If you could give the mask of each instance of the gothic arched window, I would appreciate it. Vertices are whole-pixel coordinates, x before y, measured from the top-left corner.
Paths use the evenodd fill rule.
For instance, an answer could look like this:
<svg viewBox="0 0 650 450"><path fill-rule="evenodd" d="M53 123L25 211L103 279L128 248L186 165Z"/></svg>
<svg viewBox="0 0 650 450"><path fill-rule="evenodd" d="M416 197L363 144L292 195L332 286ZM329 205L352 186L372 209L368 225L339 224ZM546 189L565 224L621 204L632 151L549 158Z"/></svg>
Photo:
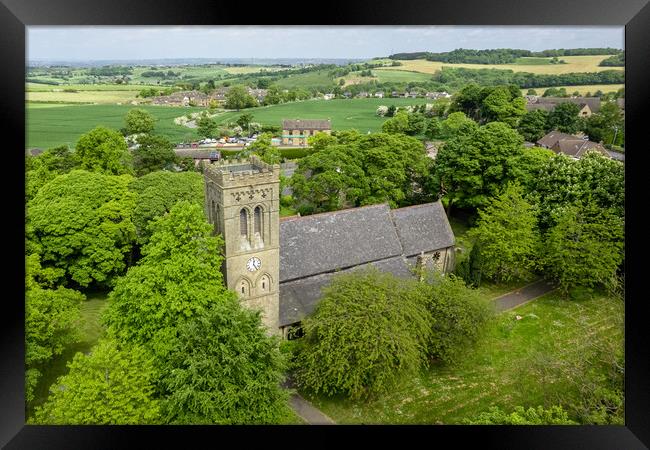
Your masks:
<svg viewBox="0 0 650 450"><path fill-rule="evenodd" d="M242 209L240 212L240 235L247 238L248 236L248 215L246 210Z"/></svg>
<svg viewBox="0 0 650 450"><path fill-rule="evenodd" d="M254 233L261 234L262 227L261 223L262 219L262 208L259 206L257 206L254 211Z"/></svg>

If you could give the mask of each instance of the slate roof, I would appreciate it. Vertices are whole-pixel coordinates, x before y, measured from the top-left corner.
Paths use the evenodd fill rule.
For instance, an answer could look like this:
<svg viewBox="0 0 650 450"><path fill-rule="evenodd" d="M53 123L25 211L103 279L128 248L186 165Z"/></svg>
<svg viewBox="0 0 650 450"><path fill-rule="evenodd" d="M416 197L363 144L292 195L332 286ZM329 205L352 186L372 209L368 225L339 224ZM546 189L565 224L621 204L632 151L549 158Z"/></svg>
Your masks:
<svg viewBox="0 0 650 450"><path fill-rule="evenodd" d="M282 128L285 130L331 130L331 121L328 119L284 119L282 123Z"/></svg>
<svg viewBox="0 0 650 450"><path fill-rule="evenodd" d="M391 213L405 256L411 256L447 247L454 245L455 239L441 202L430 203L392 210Z"/></svg>
<svg viewBox="0 0 650 450"><path fill-rule="evenodd" d="M578 157L582 156L587 150L596 150L605 156L610 156L601 144L586 140L575 138L577 139L567 139L558 141L552 148L556 153L563 153L571 156Z"/></svg>
<svg viewBox="0 0 650 450"><path fill-rule="evenodd" d="M559 141L565 139L575 139L576 137L572 135L560 132L555 129L547 134L537 141L537 144L545 148L550 148L554 145Z"/></svg>
<svg viewBox="0 0 650 450"><path fill-rule="evenodd" d="M324 273L301 279L282 283L280 287L280 295L279 326L285 326L298 322L315 310L322 296L322 288L328 285L334 276L370 267L375 267L383 272L389 272L398 277L407 277L412 275L408 263L404 257L398 256L383 260L361 265L341 271Z"/></svg>
<svg viewBox="0 0 650 450"><path fill-rule="evenodd" d="M329 283L333 275L372 266L400 277L412 276L411 268L421 252L428 252L453 246L455 239L444 210L440 202L431 203L392 210L385 204L375 205L302 217L289 217L280 220L280 327L299 321L314 310L321 297L321 288Z"/></svg>
<svg viewBox="0 0 650 450"><path fill-rule="evenodd" d="M372 261L388 258L402 254L402 249L392 222L388 205L382 204L296 218L291 217L280 221L280 282L291 280L330 271L347 268Z"/></svg>
<svg viewBox="0 0 650 450"><path fill-rule="evenodd" d="M194 159L219 159L220 152L214 148L207 148L203 149L199 148L192 149L175 149L175 154L179 157L190 157Z"/></svg>
<svg viewBox="0 0 650 450"><path fill-rule="evenodd" d="M539 97L536 103L532 104L550 104L554 106L558 104L567 102L574 103L582 107L587 104L593 114L599 111L601 103L601 99L598 97L578 97L574 98L554 97Z"/></svg>

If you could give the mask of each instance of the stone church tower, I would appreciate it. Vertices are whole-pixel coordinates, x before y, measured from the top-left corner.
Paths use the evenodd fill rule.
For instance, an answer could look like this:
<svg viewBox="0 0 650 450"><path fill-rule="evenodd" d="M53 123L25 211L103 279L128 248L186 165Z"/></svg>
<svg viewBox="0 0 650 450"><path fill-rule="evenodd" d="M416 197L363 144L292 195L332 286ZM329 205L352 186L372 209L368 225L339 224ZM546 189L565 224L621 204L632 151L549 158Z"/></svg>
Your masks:
<svg viewBox="0 0 650 450"><path fill-rule="evenodd" d="M280 166L266 164L254 155L250 159L240 160L223 160L207 166L205 170L205 193L206 209L210 223L214 225L214 232L222 235L225 242L225 261L222 269L227 287L237 292L244 306L261 310L263 323L267 326L271 334L279 334L279 182Z"/></svg>

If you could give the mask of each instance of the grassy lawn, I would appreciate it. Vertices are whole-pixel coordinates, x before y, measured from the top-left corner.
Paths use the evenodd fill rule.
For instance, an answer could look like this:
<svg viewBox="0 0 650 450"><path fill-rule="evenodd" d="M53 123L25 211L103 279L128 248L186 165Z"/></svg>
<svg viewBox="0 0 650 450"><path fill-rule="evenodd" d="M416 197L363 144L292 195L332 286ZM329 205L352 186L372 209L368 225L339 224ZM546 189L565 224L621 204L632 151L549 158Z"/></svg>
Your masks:
<svg viewBox="0 0 650 450"><path fill-rule="evenodd" d="M567 361L579 358L585 345L609 343L623 349L623 301L603 296L581 301L567 301L551 293L541 298L498 316L489 326L477 345L465 353L458 364L433 367L417 377L405 380L387 394L368 402L353 402L339 398L326 398L300 392L326 414L340 424L456 424L496 405L509 412L517 406L553 405L558 395L567 403L581 396L576 385L563 377L546 379L542 383L531 368L542 358L552 357ZM524 318L515 320L517 314Z"/></svg>
<svg viewBox="0 0 650 450"><path fill-rule="evenodd" d="M452 64L435 61L417 60L401 60L402 66L390 67L383 68L383 70L415 71L430 74L434 73L444 66L451 67L462 67L472 69L487 69L491 68L507 70L508 69L517 72L528 72L536 74L559 74L575 72L597 72L605 70L624 70L624 67L599 66L598 64L610 55L590 55L586 56L566 56L558 58L565 60L567 64L540 64L537 57L528 64L521 63L521 60L514 64Z"/></svg>
<svg viewBox="0 0 650 450"><path fill-rule="evenodd" d="M95 345L102 333L103 329L99 321L101 312L105 309L108 304L106 294L101 293L93 294L87 296L87 300L81 304L81 320L79 327L82 337L81 341L68 347L62 354L52 360L48 367L43 370L43 374L35 390L35 399L31 406L33 407L44 403L47 399L50 387L55 383L58 377L65 375L68 371L66 364L71 361L77 352L87 353ZM31 414L31 410L27 413Z"/></svg>
<svg viewBox="0 0 650 450"><path fill-rule="evenodd" d="M117 129L124 127L124 117L130 109L136 107L132 105L59 105L53 107L35 103L27 103L26 108L26 148L40 148L45 149L64 144L73 147L80 136L97 126L104 126ZM175 142L180 142L189 137L196 138L196 131L173 123L174 118L191 112L200 111L202 108L157 106L143 105L137 107L147 110L156 118L155 133L162 135Z"/></svg>

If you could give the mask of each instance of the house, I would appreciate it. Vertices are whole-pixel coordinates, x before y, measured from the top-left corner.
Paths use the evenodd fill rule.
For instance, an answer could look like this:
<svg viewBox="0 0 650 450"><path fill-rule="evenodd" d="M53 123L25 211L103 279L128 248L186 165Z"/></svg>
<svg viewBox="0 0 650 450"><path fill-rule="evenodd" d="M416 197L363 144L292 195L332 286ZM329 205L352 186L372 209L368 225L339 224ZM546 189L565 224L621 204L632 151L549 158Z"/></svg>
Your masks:
<svg viewBox="0 0 650 450"><path fill-rule="evenodd" d="M282 123L282 141L283 145L306 145L308 137L323 132L327 134L331 134L331 121L328 119L294 119L296 120L285 119Z"/></svg>
<svg viewBox="0 0 650 450"><path fill-rule="evenodd" d="M381 91L379 91L374 93L374 97L378 98L382 98L384 97L384 93Z"/></svg>
<svg viewBox="0 0 650 450"><path fill-rule="evenodd" d="M391 93L391 97L395 98L400 97L400 94L396 91L392 91Z"/></svg>
<svg viewBox="0 0 650 450"><path fill-rule="evenodd" d="M324 94L323 98L326 100L330 100L334 98L336 96L332 93L327 93L329 94Z"/></svg>
<svg viewBox="0 0 650 450"><path fill-rule="evenodd" d="M356 97L359 98L365 98L369 97L369 96L368 92L363 91L363 92L358 93Z"/></svg>
<svg viewBox="0 0 650 450"><path fill-rule="evenodd" d="M208 166L204 172L206 191L205 200L206 214L215 231L224 237L224 280L228 288L236 291L244 307L261 310L263 323L271 333L288 337L290 329L299 325L303 319L314 311L321 298L321 288L327 285L336 274L372 267L406 278L415 276L415 268L435 268L444 273L453 270L455 259L455 237L441 203L437 202L391 210L386 203L301 217L295 216L280 219L278 210L280 165L265 164L256 157L250 159L222 161Z"/></svg>
<svg viewBox="0 0 650 450"><path fill-rule="evenodd" d="M209 106L209 98L205 93L194 90L192 91L181 91L170 94L171 95L152 97L152 104L160 105L179 106L202 106L206 107Z"/></svg>
<svg viewBox="0 0 650 450"><path fill-rule="evenodd" d="M247 92L257 100L260 105L263 104L263 103L268 91L265 89L253 89L249 87L248 89L247 87Z"/></svg>
<svg viewBox="0 0 650 450"><path fill-rule="evenodd" d="M588 151L596 151L605 156L612 157L604 147L603 145L581 137L564 133L554 130L549 133L536 142L538 146L552 150L556 153L562 153L575 159L579 159Z"/></svg>
<svg viewBox="0 0 650 450"><path fill-rule="evenodd" d="M404 96L406 97L411 98L416 98L418 97L418 93L415 91L410 91L412 92L406 92L408 93Z"/></svg>
<svg viewBox="0 0 650 450"><path fill-rule="evenodd" d="M426 98L437 100L436 99L446 98L450 98L452 96L445 91L442 92L427 92L425 95Z"/></svg>
<svg viewBox="0 0 650 450"><path fill-rule="evenodd" d="M347 91L343 93L343 96L347 98L351 98L352 97L352 93L348 91Z"/></svg>
<svg viewBox="0 0 650 450"><path fill-rule="evenodd" d="M527 104L526 107L529 112L538 109L542 109L547 111L551 111L559 104L568 102L576 104L581 108L578 114L581 117L588 117L600 110L601 100L597 97L575 97L571 98L555 97L533 97Z"/></svg>
<svg viewBox="0 0 650 450"><path fill-rule="evenodd" d="M212 163L221 159L221 153L213 148L175 148L175 154L180 158L184 158L189 157L193 159L195 166L198 166L202 162L206 164Z"/></svg>

